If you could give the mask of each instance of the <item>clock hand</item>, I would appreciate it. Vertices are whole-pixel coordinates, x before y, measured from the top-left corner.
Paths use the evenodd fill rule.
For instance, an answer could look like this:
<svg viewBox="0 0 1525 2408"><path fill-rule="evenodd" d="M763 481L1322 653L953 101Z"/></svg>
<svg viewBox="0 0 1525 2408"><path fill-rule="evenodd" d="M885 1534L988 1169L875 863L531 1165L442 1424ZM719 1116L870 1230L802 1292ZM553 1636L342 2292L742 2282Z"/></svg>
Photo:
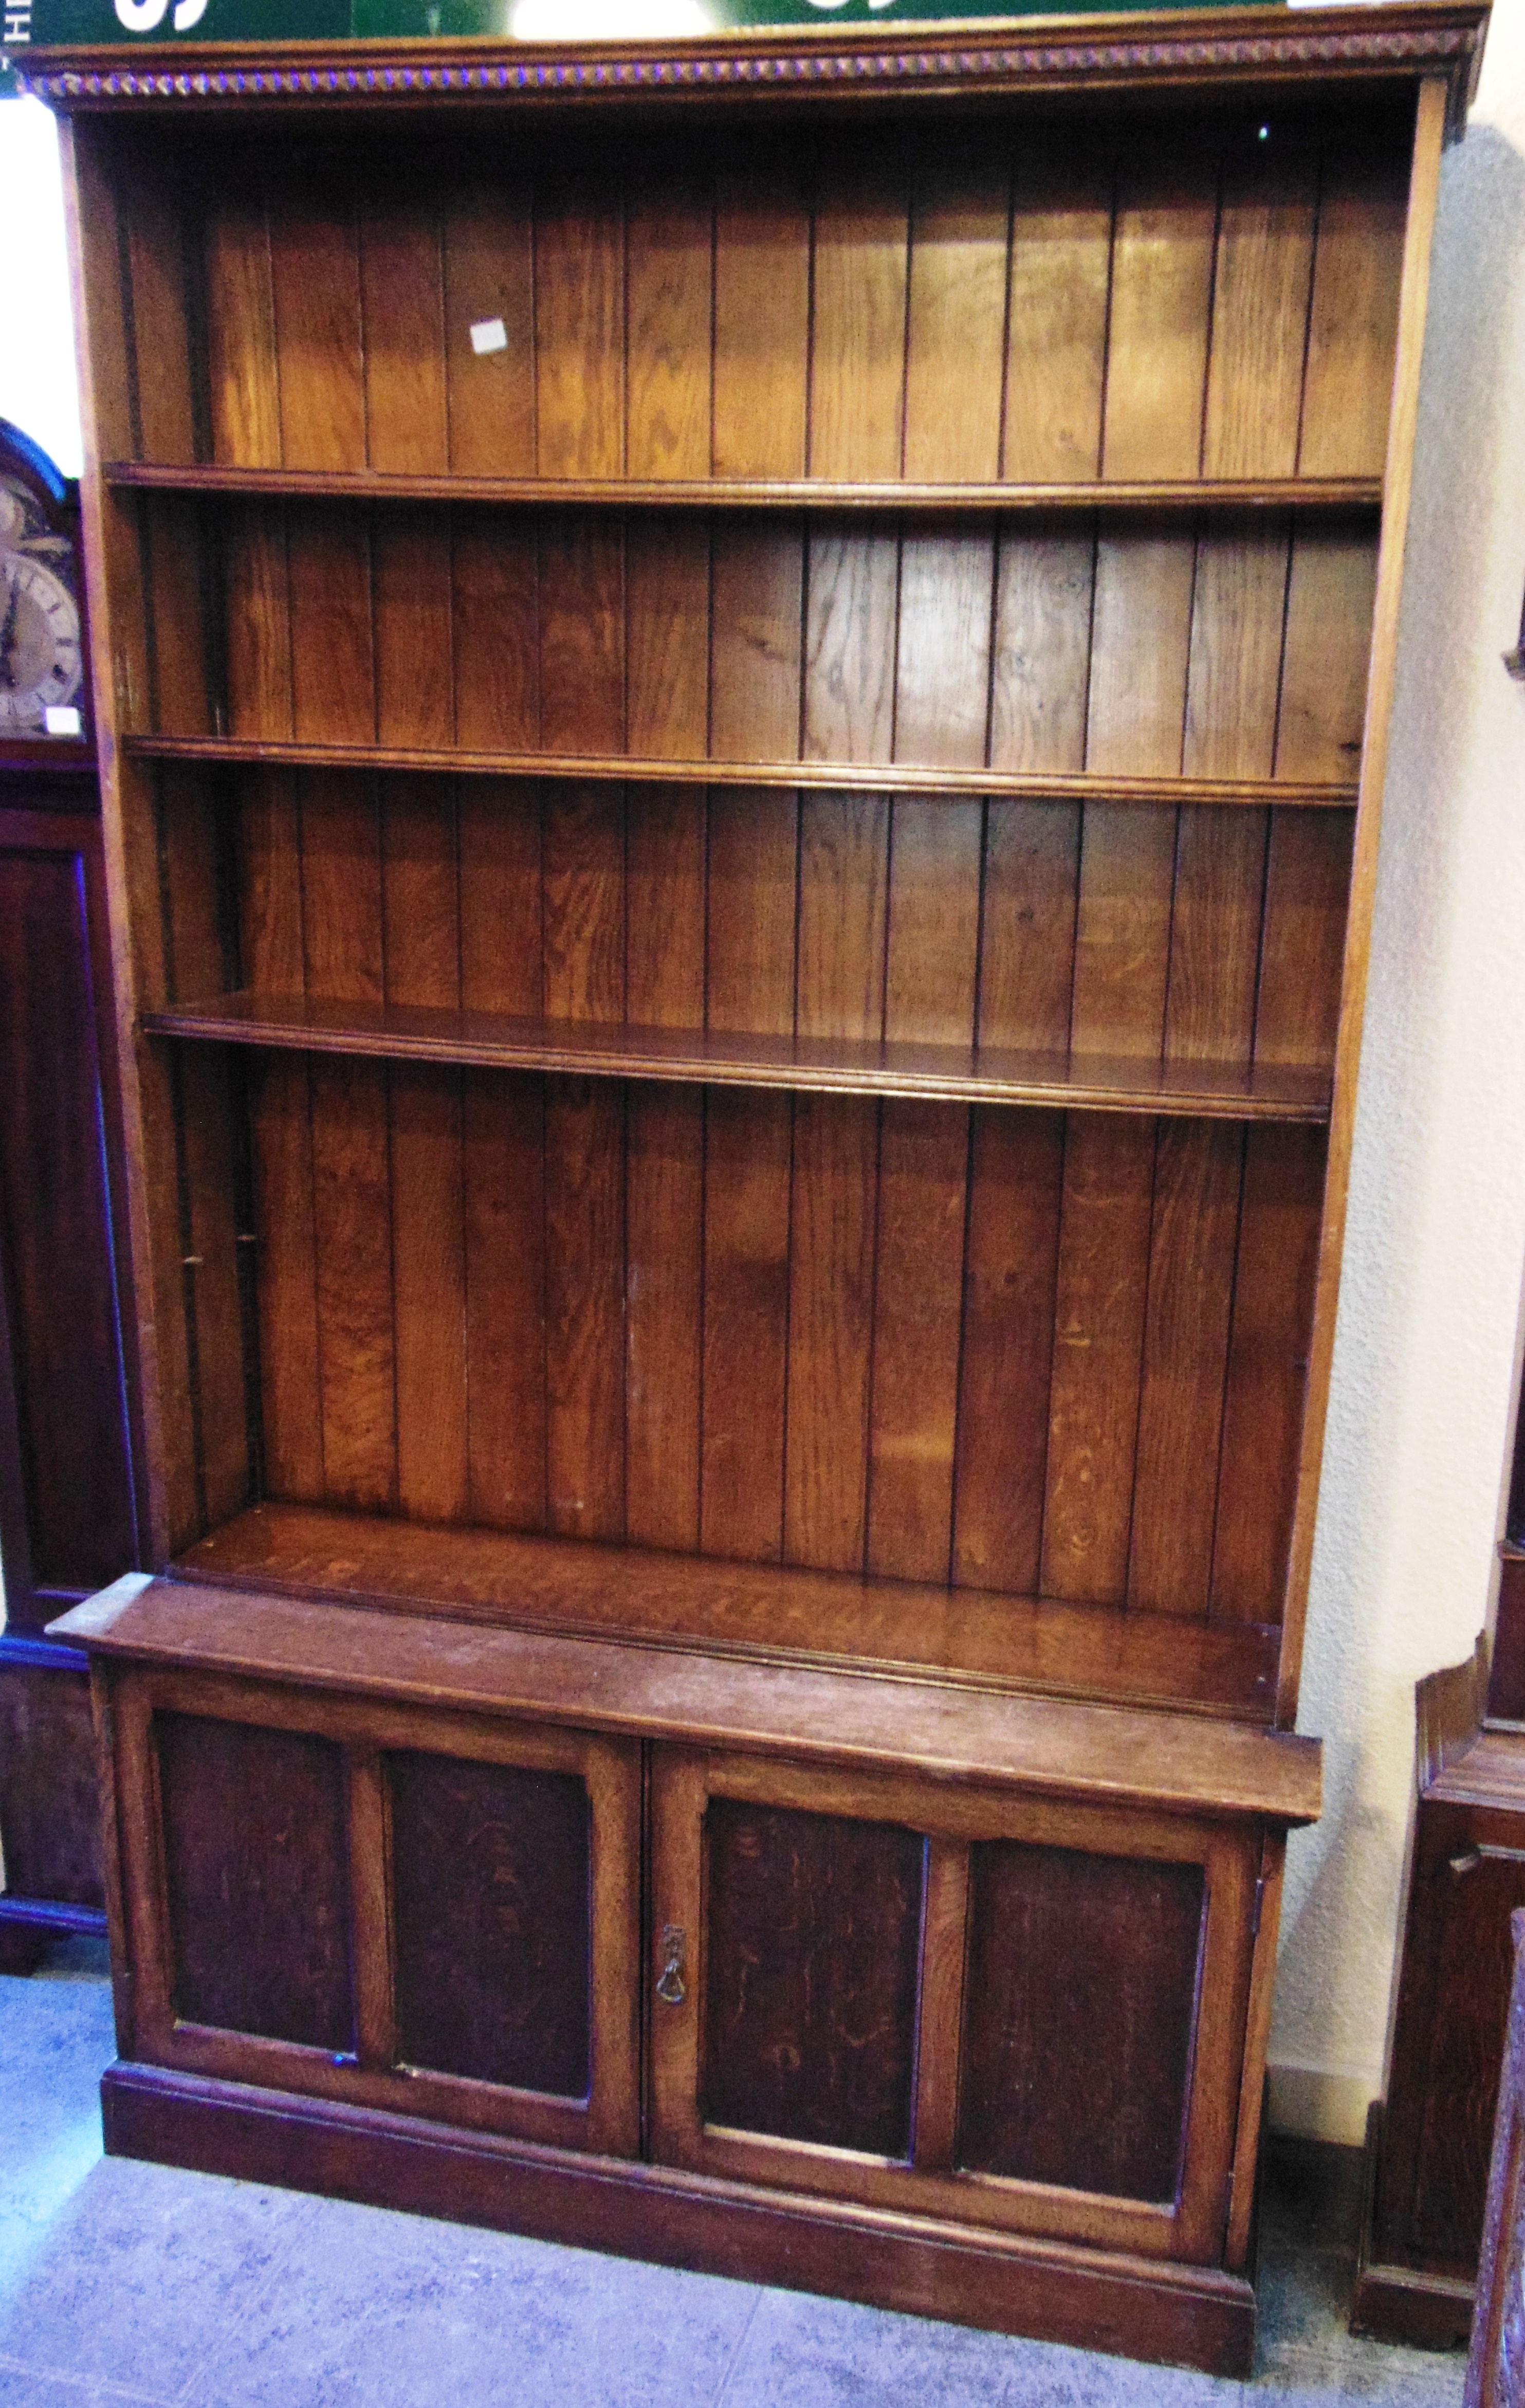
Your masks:
<svg viewBox="0 0 1525 2408"><path fill-rule="evenodd" d="M0 628L0 678L7 687L13 687L12 666L15 649L16 629L19 610L20 592L19 581L11 581L9 588L9 599L4 622Z"/></svg>

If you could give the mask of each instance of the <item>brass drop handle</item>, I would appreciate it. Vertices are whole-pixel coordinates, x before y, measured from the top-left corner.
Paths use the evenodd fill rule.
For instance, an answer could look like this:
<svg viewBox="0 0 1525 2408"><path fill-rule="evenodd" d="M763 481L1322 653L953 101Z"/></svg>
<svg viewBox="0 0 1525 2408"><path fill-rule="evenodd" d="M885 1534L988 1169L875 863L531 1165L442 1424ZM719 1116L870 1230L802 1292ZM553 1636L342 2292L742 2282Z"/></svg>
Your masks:
<svg viewBox="0 0 1525 2408"><path fill-rule="evenodd" d="M672 2005L683 2004L687 1995L684 1970L686 1933L682 1927L668 1925L662 1929L661 1949L664 1958L663 1968L656 1982L656 1995L663 2002Z"/></svg>

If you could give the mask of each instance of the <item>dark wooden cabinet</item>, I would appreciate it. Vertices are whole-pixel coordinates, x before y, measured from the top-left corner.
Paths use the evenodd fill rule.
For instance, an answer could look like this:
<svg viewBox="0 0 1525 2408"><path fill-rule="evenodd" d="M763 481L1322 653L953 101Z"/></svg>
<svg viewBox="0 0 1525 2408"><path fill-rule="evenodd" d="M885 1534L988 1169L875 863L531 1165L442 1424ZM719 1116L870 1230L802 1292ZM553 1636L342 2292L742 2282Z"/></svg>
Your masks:
<svg viewBox="0 0 1525 2408"><path fill-rule="evenodd" d="M1318 1811L1317 1746L1292 1735L1335 1307L1434 187L1482 36L1475 6L993 26L976 47L914 49L829 27L663 44L31 54L26 79L65 115L88 375L90 534L153 1503L151 1586L81 1606L110 1770L121 2058L106 2087L111 2144L1224 2370L1248 2365L1255 2303L1246 2272L1285 1832ZM264 1788L225 1861L206 1838Z"/></svg>
<svg viewBox="0 0 1525 2408"><path fill-rule="evenodd" d="M84 1656L42 1636L59 1611L138 1560L138 1514L123 1332L132 1309L119 1240L124 1204L113 996L98 783L90 735L47 737L16 688L40 658L35 627L15 624L0 709L0 1550L6 1581L0 1646L0 1953L22 1963L53 1930L103 1928L95 1766ZM27 574L35 566L68 594L78 580L78 497L36 448L0 423L0 563Z"/></svg>
<svg viewBox="0 0 1525 2408"><path fill-rule="evenodd" d="M1511 1915L1512 1963L1506 2039L1499 2080L1477 2285L1477 2298L1464 2396L1464 2408L1512 2408L1525 2390L1525 1912L1517 1909Z"/></svg>

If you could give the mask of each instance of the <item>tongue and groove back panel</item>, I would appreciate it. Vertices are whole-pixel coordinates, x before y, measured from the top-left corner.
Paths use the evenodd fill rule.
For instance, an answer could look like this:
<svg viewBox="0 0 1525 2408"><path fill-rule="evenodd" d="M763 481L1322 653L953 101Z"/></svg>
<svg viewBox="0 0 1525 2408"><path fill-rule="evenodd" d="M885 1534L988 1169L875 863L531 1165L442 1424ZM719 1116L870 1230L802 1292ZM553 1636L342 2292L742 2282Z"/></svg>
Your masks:
<svg viewBox="0 0 1525 2408"><path fill-rule="evenodd" d="M738 130L718 154L559 130L556 145L460 140L407 167L341 128L271 176L235 140L185 154L151 194L118 126L127 400L119 451L145 466L685 482L681 506L595 509L119 490L150 604L124 722L138 737L404 752L406 768L142 761L162 904L163 1006L238 991L329 1009L422 1006L607 1025L933 1043L1155 1063L1333 1072L1411 120L1379 115L1364 138L1282 107L1194 112L1144 148L1099 122L1048 146L972 121L949 142L829 127L809 148ZM1279 1619L1293 1504L1325 1156L1318 1126L683 1087L182 1046L169 1063L186 1369L168 1478L175 1545L266 1495L1239 1622ZM1176 480L1180 507L991 509L740 508L727 479L944 486ZM1356 480L1343 500L1198 503L1197 487L1299 479ZM561 758L557 777L448 774L452 752ZM469 329L495 319L506 340L478 354Z"/></svg>

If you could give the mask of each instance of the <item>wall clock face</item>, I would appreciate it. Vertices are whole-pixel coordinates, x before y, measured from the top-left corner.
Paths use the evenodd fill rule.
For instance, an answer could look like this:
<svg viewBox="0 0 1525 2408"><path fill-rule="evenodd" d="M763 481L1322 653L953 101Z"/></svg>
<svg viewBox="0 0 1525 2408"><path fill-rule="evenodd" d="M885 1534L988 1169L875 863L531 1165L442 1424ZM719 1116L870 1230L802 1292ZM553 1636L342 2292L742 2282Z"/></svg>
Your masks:
<svg viewBox="0 0 1525 2408"><path fill-rule="evenodd" d="M83 731L81 694L83 673L78 607L72 586L73 550L66 538L49 530L30 494L9 478L0 478L0 735L78 737Z"/></svg>

